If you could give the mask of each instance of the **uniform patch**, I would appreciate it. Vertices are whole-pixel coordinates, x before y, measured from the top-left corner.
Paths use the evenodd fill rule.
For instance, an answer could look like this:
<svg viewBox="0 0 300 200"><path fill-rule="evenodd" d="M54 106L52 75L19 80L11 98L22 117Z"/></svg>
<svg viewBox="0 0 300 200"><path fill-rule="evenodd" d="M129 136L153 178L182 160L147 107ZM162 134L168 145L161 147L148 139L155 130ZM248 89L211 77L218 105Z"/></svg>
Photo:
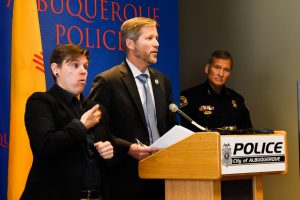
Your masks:
<svg viewBox="0 0 300 200"><path fill-rule="evenodd" d="M180 108L184 107L184 106L188 105L188 101L186 97L182 96L180 96Z"/></svg>
<svg viewBox="0 0 300 200"><path fill-rule="evenodd" d="M235 108L237 108L237 104L235 100L232 100L232 106Z"/></svg>

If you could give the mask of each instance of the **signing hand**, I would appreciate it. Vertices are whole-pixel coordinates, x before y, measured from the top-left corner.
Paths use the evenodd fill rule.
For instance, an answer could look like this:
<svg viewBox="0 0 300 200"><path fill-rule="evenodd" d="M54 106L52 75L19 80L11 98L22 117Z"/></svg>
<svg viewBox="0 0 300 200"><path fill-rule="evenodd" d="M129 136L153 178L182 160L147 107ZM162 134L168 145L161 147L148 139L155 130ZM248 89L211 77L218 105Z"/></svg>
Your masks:
<svg viewBox="0 0 300 200"><path fill-rule="evenodd" d="M100 141L94 144L94 145L98 152L103 158L104 159L111 159L113 157L114 153L113 147L109 141L102 142Z"/></svg>
<svg viewBox="0 0 300 200"><path fill-rule="evenodd" d="M98 104L96 105L92 108L86 112L82 115L80 120L84 125L87 128L85 129L89 129L93 127L98 123L99 123L99 122L101 118L101 114L102 114L99 108L99 106Z"/></svg>

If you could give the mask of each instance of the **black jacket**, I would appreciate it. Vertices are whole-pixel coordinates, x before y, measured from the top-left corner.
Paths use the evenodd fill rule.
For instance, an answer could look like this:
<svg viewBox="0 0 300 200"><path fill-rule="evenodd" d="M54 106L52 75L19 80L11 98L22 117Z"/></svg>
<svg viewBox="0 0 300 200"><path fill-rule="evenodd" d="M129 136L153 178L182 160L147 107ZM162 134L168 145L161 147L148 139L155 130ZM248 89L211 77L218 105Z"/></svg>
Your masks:
<svg viewBox="0 0 300 200"><path fill-rule="evenodd" d="M163 180L147 180L138 178L138 161L127 154L129 148L131 144L136 142L134 138L138 138L143 143L149 145L149 140L146 122L142 105L134 77L127 63L124 62L100 74L95 78L89 98L103 105L109 115L110 127L113 134L119 138L117 145L123 149L123 161L118 167L112 168L109 175L110 185L110 196L112 200L129 199L133 200L144 199L153 199L157 200L164 199L164 184ZM153 89L153 93L155 101L156 113L159 134L162 135L175 125L175 115L169 111L168 106L172 101L171 86L169 79L158 71L151 68L149 70Z"/></svg>
<svg viewBox="0 0 300 200"><path fill-rule="evenodd" d="M54 200L66 199L75 200L80 199L80 192L82 185L87 162L87 156L85 143L87 134L94 134L95 141L104 141L109 140L113 143L112 138L102 122L88 131L79 120L80 118L73 109L65 96L57 84L48 91L44 93L40 92L32 94L26 103L25 123L30 142L31 148L33 155L33 163L27 181L26 186L21 198L25 200L45 199ZM94 152L97 157L99 169L102 176L101 180L105 185L105 175L106 163L94 148ZM86 111L96 104L90 100L84 101Z"/></svg>

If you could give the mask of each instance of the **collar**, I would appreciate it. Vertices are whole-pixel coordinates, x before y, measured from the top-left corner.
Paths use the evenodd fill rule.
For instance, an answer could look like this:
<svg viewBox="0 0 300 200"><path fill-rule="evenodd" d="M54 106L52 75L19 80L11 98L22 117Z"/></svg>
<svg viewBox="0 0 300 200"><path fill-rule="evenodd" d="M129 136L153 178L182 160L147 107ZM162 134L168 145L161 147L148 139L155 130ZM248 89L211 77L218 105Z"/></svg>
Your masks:
<svg viewBox="0 0 300 200"><path fill-rule="evenodd" d="M134 77L135 78L141 74L146 74L150 77L149 69L148 67L144 73L143 73L135 66L126 58L126 61Z"/></svg>
<svg viewBox="0 0 300 200"><path fill-rule="evenodd" d="M76 96L69 92L65 90L56 84L55 83L55 87L57 87L58 91L64 95L62 96L66 96L65 97L67 101L67 102L71 104L73 100L74 99L78 100L80 103L84 103L83 102L84 97L83 94L80 94L80 100L77 99Z"/></svg>
<svg viewBox="0 0 300 200"><path fill-rule="evenodd" d="M229 97L229 93L227 87L223 86L221 90L220 94L215 93L215 92L209 83L208 80L205 82L205 84L207 88L208 95L214 95L212 94L219 96L223 96L228 95Z"/></svg>

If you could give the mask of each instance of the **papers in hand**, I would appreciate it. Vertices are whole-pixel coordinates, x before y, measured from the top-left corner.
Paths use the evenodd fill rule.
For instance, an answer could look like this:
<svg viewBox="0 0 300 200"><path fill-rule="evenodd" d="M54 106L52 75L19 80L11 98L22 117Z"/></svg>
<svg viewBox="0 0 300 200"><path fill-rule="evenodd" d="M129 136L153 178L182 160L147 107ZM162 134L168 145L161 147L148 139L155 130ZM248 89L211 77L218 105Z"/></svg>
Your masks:
<svg viewBox="0 0 300 200"><path fill-rule="evenodd" d="M181 140L182 140L193 134L194 134L194 132L184 127L177 125L176 125L161 137L151 144L150 147L163 148L165 148L174 144Z"/></svg>

